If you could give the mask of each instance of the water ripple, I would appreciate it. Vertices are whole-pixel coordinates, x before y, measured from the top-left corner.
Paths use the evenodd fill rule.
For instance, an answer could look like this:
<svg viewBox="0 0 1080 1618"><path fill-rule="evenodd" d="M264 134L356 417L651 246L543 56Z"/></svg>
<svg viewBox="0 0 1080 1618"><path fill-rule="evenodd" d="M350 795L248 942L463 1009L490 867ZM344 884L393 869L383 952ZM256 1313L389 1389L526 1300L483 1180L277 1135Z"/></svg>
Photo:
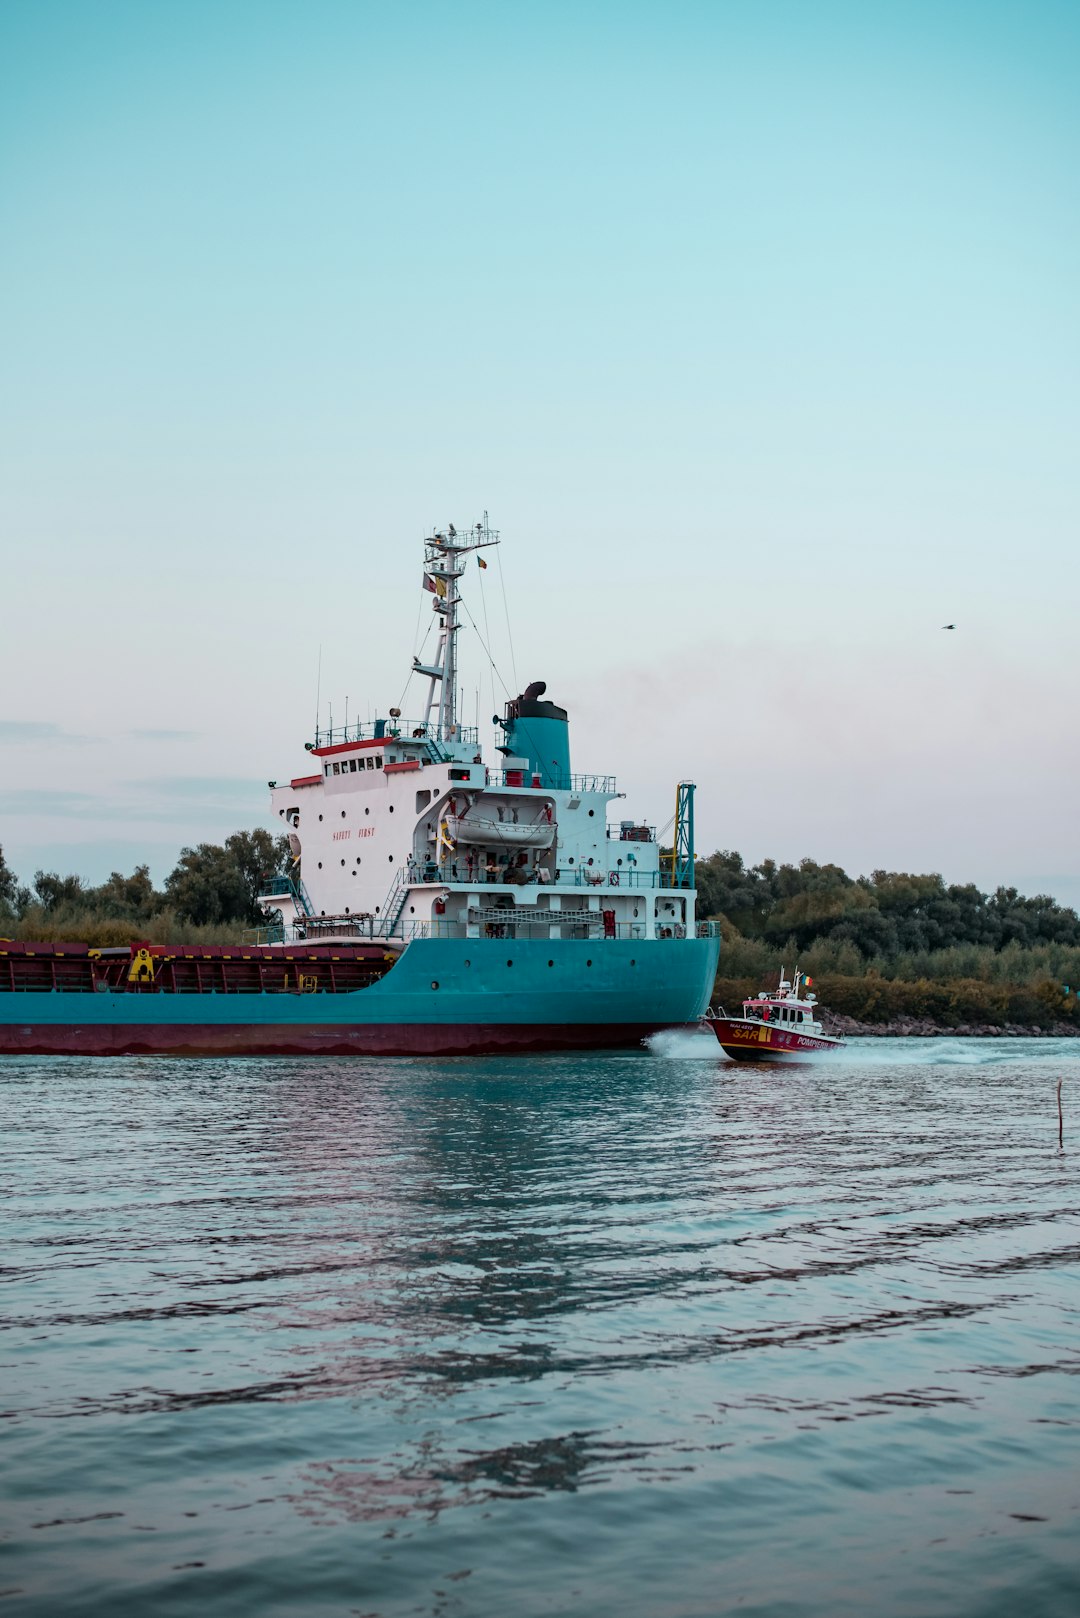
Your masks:
<svg viewBox="0 0 1080 1618"><path fill-rule="evenodd" d="M499 1614L688 1618L737 1610L769 1618L1066 1615L1080 1603L1077 1298L1080 1263L1080 1155L1056 1150L1056 1078L1064 1073L1067 1128L1080 1065L1068 1041L853 1042L840 1061L777 1072L737 1069L693 1037L669 1035L639 1053L467 1062L7 1061L0 1072L6 1241L0 1270L5 1602L33 1616L176 1615Z"/></svg>

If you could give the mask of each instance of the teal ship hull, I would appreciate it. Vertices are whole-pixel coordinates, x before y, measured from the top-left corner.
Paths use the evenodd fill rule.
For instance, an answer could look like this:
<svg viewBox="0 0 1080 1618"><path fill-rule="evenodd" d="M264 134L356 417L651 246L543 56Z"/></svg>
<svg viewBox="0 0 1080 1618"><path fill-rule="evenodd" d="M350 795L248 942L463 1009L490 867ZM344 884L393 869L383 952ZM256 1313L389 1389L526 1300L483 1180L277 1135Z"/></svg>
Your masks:
<svg viewBox="0 0 1080 1618"><path fill-rule="evenodd" d="M680 939L625 940L413 939L387 973L368 986L351 992L169 992L152 983L88 993L18 989L0 995L0 1054L154 1055L460 1055L632 1045L659 1029L693 1023L707 1008L717 968L720 938L705 936Z"/></svg>

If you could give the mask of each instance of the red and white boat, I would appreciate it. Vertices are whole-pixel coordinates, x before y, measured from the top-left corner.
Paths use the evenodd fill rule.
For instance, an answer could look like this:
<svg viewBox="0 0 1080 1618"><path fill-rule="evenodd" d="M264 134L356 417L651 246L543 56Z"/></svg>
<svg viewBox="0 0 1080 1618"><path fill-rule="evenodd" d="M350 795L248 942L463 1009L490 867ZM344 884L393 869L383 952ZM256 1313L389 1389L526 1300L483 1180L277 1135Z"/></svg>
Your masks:
<svg viewBox="0 0 1080 1618"><path fill-rule="evenodd" d="M843 1048L844 1037L825 1033L816 1008L816 996L809 991L812 980L796 970L793 981L786 980L782 967L778 988L774 991L762 990L757 996L743 1002L742 1017L728 1017L722 1008L709 1011L703 1020L712 1029L725 1053L738 1061L783 1061Z"/></svg>

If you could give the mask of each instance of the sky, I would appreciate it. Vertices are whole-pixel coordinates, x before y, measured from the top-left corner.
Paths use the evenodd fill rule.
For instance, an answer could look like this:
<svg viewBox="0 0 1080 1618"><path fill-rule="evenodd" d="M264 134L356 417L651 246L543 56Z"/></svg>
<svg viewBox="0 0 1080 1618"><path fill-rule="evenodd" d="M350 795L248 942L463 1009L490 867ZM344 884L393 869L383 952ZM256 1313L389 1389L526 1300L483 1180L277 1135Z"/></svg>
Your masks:
<svg viewBox="0 0 1080 1618"><path fill-rule="evenodd" d="M615 773L627 797L614 814L667 822L679 778L697 781L697 849L919 871L1080 900L1075 654L1080 384L1080 10L1075 5L821 0L545 0L545 4L2 0L0 11L0 548L5 679L0 690L0 844L24 881L40 866L100 878L146 860L161 879L182 846L268 822L266 781L301 773L316 715L383 712L401 698L416 641L423 532L489 512L503 539L481 602L473 569L467 597L500 673L493 679L478 634L464 636L464 709L484 720L530 678L571 711L574 767Z"/></svg>

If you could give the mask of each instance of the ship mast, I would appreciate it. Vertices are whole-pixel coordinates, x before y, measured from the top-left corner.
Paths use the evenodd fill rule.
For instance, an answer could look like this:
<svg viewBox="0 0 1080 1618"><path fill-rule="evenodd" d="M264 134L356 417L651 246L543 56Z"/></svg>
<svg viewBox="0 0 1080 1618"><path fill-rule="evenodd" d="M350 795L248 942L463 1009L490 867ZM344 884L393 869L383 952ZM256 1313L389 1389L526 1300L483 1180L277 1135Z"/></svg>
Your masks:
<svg viewBox="0 0 1080 1618"><path fill-rule="evenodd" d="M424 718L425 729L431 730L433 710L436 714L434 733L438 740L456 740L458 733L457 633L462 626L457 612L461 601L458 588L468 554L500 543L498 531L490 530L486 511L482 521L462 536L451 523L445 531L437 531L424 540L424 588L434 593L433 607L440 616L441 624L437 653L431 664L422 664L416 656L413 660L414 671L428 676L430 681Z"/></svg>

